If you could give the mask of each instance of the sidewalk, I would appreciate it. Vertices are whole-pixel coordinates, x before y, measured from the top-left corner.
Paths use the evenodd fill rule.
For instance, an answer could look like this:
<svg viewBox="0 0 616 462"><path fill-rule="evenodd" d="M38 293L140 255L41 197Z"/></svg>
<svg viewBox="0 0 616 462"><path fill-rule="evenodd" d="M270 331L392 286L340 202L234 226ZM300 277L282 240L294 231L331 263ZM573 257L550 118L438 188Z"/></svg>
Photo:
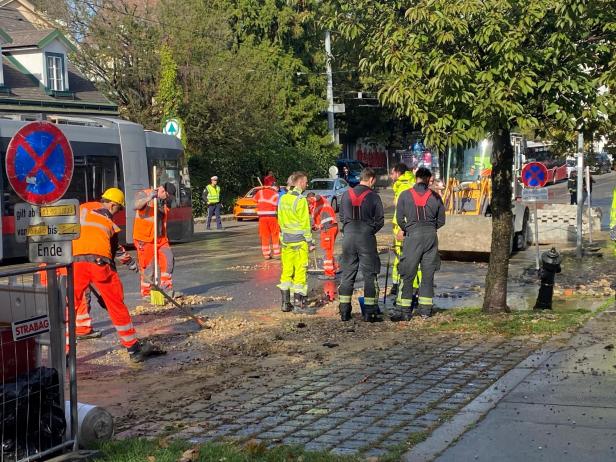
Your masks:
<svg viewBox="0 0 616 462"><path fill-rule="evenodd" d="M434 460L441 462L466 461L538 461L581 462L616 460L616 349L616 310L613 308L593 319L570 340L564 348L551 351L546 347L535 356L535 364L527 360L506 375L487 392L503 393L502 399L477 425L473 424L472 409L467 409L466 423L462 423L465 410L452 420L452 424L443 426L428 439L407 453L404 460L412 462ZM455 441L461 431L455 428L455 420L471 429L437 457L449 441ZM480 396L475 404L480 407L482 403Z"/></svg>

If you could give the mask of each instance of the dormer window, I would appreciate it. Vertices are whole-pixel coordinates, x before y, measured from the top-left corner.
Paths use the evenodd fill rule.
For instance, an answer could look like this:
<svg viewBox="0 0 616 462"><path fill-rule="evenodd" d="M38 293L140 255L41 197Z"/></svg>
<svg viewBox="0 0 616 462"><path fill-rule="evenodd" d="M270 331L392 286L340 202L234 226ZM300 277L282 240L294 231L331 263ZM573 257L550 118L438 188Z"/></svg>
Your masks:
<svg viewBox="0 0 616 462"><path fill-rule="evenodd" d="M47 75L47 86L48 90L59 91L66 91L64 54L47 52L45 55Z"/></svg>

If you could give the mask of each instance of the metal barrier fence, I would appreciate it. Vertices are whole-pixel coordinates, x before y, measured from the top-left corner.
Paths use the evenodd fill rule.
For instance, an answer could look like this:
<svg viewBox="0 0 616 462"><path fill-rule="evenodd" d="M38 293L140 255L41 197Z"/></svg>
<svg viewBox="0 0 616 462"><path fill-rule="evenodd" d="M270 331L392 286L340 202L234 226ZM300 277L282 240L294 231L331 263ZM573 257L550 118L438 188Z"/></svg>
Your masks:
<svg viewBox="0 0 616 462"><path fill-rule="evenodd" d="M75 315L72 283L73 279L72 266L58 265L49 265L44 269L33 267L0 273L0 356L2 363L0 398L1 439L0 462L24 462L42 459L60 454L66 449L77 448L77 407L75 329ZM65 417L65 407L70 409L69 416Z"/></svg>

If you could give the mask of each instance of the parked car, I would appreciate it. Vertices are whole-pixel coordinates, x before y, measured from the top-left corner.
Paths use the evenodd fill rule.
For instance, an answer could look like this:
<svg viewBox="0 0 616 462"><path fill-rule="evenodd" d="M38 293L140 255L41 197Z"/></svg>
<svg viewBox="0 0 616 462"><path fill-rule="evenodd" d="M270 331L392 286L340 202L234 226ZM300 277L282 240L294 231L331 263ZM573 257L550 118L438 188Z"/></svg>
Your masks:
<svg viewBox="0 0 616 462"><path fill-rule="evenodd" d="M343 179L344 175L344 166L348 167L349 170L349 174L346 180L352 188L358 185L360 181L360 174L365 166L360 162L356 160L348 159L338 159L336 163L338 170L338 176Z"/></svg>
<svg viewBox="0 0 616 462"><path fill-rule="evenodd" d="M593 174L598 174L609 173L611 170L611 163L607 154L603 153L599 153L589 158L588 164L590 168L590 172Z"/></svg>
<svg viewBox="0 0 616 462"><path fill-rule="evenodd" d="M567 177L570 178L573 171L575 171L577 167L577 159L574 157L567 157L566 159Z"/></svg>
<svg viewBox="0 0 616 462"><path fill-rule="evenodd" d="M312 192L323 197L330 202L333 208L336 212L339 210L339 206L343 193L349 188L349 184L344 179L340 178L331 179L329 178L316 178L311 181L305 194Z"/></svg>
<svg viewBox="0 0 616 462"><path fill-rule="evenodd" d="M235 203L233 211L234 217L237 221L250 220L256 220L258 219L256 207L256 201L254 197L259 188L256 187L249 190L244 197L238 198Z"/></svg>

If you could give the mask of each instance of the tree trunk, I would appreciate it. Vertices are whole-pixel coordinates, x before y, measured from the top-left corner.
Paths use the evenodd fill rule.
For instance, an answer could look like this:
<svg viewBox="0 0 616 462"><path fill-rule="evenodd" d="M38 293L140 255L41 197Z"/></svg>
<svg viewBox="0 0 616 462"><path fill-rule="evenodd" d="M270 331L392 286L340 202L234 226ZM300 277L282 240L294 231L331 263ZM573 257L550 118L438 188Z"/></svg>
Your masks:
<svg viewBox="0 0 616 462"><path fill-rule="evenodd" d="M486 287L482 310L489 313L506 312L510 311L507 305L507 285L509 260L511 249L511 239L513 231L512 194L512 181L513 159L514 153L510 138L510 132L508 128L502 128L495 131L493 135L492 168L492 197L491 201L492 221L492 234L491 251L486 279Z"/></svg>

